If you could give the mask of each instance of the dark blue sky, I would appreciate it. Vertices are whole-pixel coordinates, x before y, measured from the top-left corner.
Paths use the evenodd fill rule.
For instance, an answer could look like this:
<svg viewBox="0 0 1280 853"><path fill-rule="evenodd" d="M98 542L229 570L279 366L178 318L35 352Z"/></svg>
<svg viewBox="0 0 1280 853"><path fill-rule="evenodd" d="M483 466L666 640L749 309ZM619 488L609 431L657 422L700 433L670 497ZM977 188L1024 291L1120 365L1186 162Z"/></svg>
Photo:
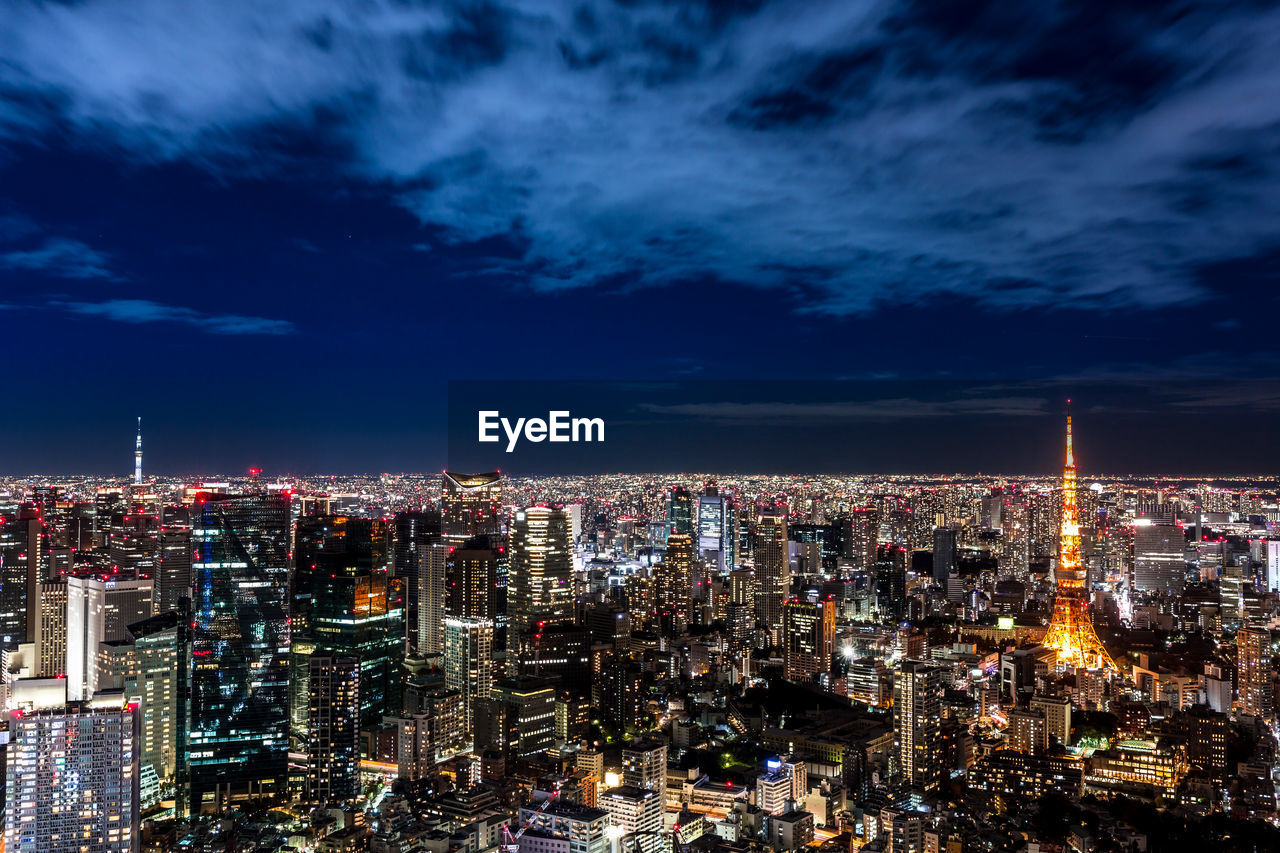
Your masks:
<svg viewBox="0 0 1280 853"><path fill-rule="evenodd" d="M1280 253L1280 11L1276 4L875 2L338 2L8 3L0 44L0 346L7 375L0 471L128 470L132 417L143 415L154 470L422 470L444 465L444 382L472 378L881 378L886 400L903 398L902 379L954 379L958 392L994 380L1041 381L1037 399L1054 399L1074 381L1166 379L1231 424L1272 422L1279 406L1270 390L1204 402L1221 381L1274 379L1280 359L1274 326ZM1187 467L1177 421L1188 399L1149 415L1168 452L1148 463ZM900 471L926 464L916 431L882 450ZM1195 470L1242 461L1200 441ZM1000 440L974 461L1002 468ZM1259 450L1257 469L1276 468L1275 451Z"/></svg>

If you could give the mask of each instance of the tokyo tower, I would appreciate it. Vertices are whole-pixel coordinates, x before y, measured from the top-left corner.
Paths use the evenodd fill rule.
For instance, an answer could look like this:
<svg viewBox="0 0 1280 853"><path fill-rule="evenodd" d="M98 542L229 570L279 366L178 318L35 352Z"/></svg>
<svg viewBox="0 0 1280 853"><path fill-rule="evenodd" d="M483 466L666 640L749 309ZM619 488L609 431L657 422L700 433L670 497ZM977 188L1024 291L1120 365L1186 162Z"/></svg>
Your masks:
<svg viewBox="0 0 1280 853"><path fill-rule="evenodd" d="M1085 582L1085 572L1082 566L1077 504L1076 475L1072 443L1072 425L1068 400L1065 465L1064 470L1059 564L1056 570L1056 594L1052 619L1042 645L1057 652L1058 665L1081 669L1119 670L1098 637L1090 619Z"/></svg>

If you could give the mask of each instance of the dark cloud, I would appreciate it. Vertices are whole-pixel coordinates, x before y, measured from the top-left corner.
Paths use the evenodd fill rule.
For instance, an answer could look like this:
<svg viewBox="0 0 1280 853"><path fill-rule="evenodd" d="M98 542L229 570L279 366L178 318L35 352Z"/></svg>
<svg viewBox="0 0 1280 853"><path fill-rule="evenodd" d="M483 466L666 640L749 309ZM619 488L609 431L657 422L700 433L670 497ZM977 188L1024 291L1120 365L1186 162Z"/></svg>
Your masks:
<svg viewBox="0 0 1280 853"><path fill-rule="evenodd" d="M142 299L114 299L100 302L51 302L50 306L76 315L101 318L131 324L172 323L189 325L211 334L224 335L285 335L295 332L291 322L259 317L228 314L204 313L188 307L168 305Z"/></svg>
<svg viewBox="0 0 1280 853"><path fill-rule="evenodd" d="M0 34L0 136L25 140L66 134L81 147L112 147L141 162L191 161L231 181L242 175L326 173L389 190L448 246L502 237L521 252L502 266L510 280L545 289L718 281L795 291L800 311L836 314L955 297L999 307L1149 308L1193 302L1209 295L1201 269L1268 252L1276 242L1280 108L1273 61L1280 44L1280 12L1273 3L976 2L568 0L564 2L232 2L178 8L161 0L14 5Z"/></svg>

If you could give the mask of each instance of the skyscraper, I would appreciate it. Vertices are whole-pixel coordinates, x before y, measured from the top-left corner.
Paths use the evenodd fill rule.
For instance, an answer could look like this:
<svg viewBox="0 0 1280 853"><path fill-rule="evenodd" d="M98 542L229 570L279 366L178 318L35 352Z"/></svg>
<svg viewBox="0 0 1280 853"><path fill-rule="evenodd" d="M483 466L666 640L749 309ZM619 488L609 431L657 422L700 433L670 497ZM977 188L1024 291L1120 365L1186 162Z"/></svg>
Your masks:
<svg viewBox="0 0 1280 853"><path fill-rule="evenodd" d="M934 529L933 538L933 565L932 574L934 582L945 587L949 575L956 571L957 565L957 532L954 528L939 527Z"/></svg>
<svg viewBox="0 0 1280 853"><path fill-rule="evenodd" d="M776 634L781 623L782 607L790 587L791 578L789 564L786 516L779 512L761 513L757 516L753 550L757 588L756 611L757 618L768 629Z"/></svg>
<svg viewBox="0 0 1280 853"><path fill-rule="evenodd" d="M190 659L188 614L172 611L129 625L125 639L103 642L99 655L104 669L99 678L100 688L121 693L126 701L136 706L139 729L138 752L141 765L152 767L157 779L170 780L177 775L187 732L186 718Z"/></svg>
<svg viewBox="0 0 1280 853"><path fill-rule="evenodd" d="M667 492L665 502L667 532L679 534L692 537L696 535L694 513L694 502L692 494L683 486L675 485Z"/></svg>
<svg viewBox="0 0 1280 853"><path fill-rule="evenodd" d="M449 617L444 620L444 635L445 685L447 689L458 691L463 697L464 714L468 732L472 731L477 702L489 699L493 680L493 662L492 649L494 626L493 620L476 617Z"/></svg>
<svg viewBox="0 0 1280 853"><path fill-rule="evenodd" d="M307 745L307 796L311 802L347 803L359 795L360 728L360 661L356 656L316 650L309 659Z"/></svg>
<svg viewBox="0 0 1280 853"><path fill-rule="evenodd" d="M444 539L448 545L459 546L472 537L484 535L496 543L501 535L502 482L500 472L466 474L444 471L443 476L443 488L441 506L441 516Z"/></svg>
<svg viewBox="0 0 1280 853"><path fill-rule="evenodd" d="M1241 628L1236 636L1237 650L1237 674L1240 709L1243 714L1259 717L1268 723L1274 713L1272 694L1271 645L1270 631L1264 625L1250 624Z"/></svg>
<svg viewBox="0 0 1280 853"><path fill-rule="evenodd" d="M942 749L941 716L943 689L941 667L926 661L904 660L895 675L893 719L894 727L894 746L902 779L909 788L926 793L936 791L942 783L944 772Z"/></svg>
<svg viewBox="0 0 1280 853"><path fill-rule="evenodd" d="M20 508L17 517L0 522L0 645L11 646L25 642L35 642L37 630L35 620L29 620L30 605L37 600L47 542L41 510L37 506L27 505Z"/></svg>
<svg viewBox="0 0 1280 853"><path fill-rule="evenodd" d="M301 651L323 651L353 656L359 660L361 725L367 729L376 726L383 716L400 711L400 666L405 644L403 580L388 573L390 530L384 520L342 516L316 516L300 519L297 530L297 566L294 577L296 613L291 614L297 639L294 651L295 694L306 695L306 686L299 683Z"/></svg>
<svg viewBox="0 0 1280 853"><path fill-rule="evenodd" d="M684 632L691 619L695 556L693 541L689 534L673 533L668 536L665 559L654 567L654 591L656 616L662 632L669 636L678 636Z"/></svg>
<svg viewBox="0 0 1280 853"><path fill-rule="evenodd" d="M423 602L429 603L435 600L433 594L438 593L439 599L443 598L443 577L439 578L440 587L435 593L423 591L422 586L426 573L430 549L442 543L440 514L436 512L406 511L397 514L393 521L393 573L405 582L406 620L410 647L422 654L439 654L441 637L434 636L435 644L431 649L423 646L432 638L430 627L434 622L438 629L443 612L436 613L434 620L420 616L420 608Z"/></svg>
<svg viewBox="0 0 1280 853"><path fill-rule="evenodd" d="M68 680L68 697L72 700L91 699L98 686L98 649L101 642L125 639L129 625L150 618L153 613L153 581L149 579L118 580L99 575L68 578L66 583L67 601L67 647L66 672Z"/></svg>
<svg viewBox="0 0 1280 853"><path fill-rule="evenodd" d="M137 718L134 707L123 706L118 695L103 696L96 701L9 712L5 808L5 849L10 853L57 853L61 851L82 851L86 853L134 853L139 849L140 785Z"/></svg>
<svg viewBox="0 0 1280 853"><path fill-rule="evenodd" d="M497 579L498 552L493 548L487 535L470 538L460 546L449 548L446 559L445 580L445 612L452 617L474 617L492 619L496 618L496 599L495 590Z"/></svg>
<svg viewBox="0 0 1280 853"><path fill-rule="evenodd" d="M200 494L192 508L193 560L193 619L190 724L187 751L188 790L180 790L179 812L222 811L230 802L277 796L287 791L288 774L287 759L289 722L289 627L287 611L290 533L290 498L279 493L235 496Z"/></svg>
<svg viewBox="0 0 1280 853"><path fill-rule="evenodd" d="M1181 527L1173 524L1156 524L1147 519L1139 519L1135 524L1133 532L1133 587L1135 591L1157 593L1172 597L1180 594L1185 584L1187 567L1185 536Z"/></svg>
<svg viewBox="0 0 1280 853"><path fill-rule="evenodd" d="M568 523L563 511L545 506L534 506L516 513L512 527L510 557L510 633L509 649L519 649L521 637L536 628L538 622L550 622L571 619L573 614L572 566L568 538Z"/></svg>
<svg viewBox="0 0 1280 853"><path fill-rule="evenodd" d="M813 603L796 599L788 602L783 606L783 623L782 636L784 663L784 678L791 682L811 683L816 675L830 672L834 647L836 604L830 600Z"/></svg>

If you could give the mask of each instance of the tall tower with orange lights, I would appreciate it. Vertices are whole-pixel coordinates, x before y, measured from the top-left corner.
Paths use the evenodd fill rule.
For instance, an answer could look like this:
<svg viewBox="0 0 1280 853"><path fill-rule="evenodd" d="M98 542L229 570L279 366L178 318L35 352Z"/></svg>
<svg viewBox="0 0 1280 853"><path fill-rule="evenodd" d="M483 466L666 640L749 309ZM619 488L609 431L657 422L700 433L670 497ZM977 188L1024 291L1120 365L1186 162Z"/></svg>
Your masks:
<svg viewBox="0 0 1280 853"><path fill-rule="evenodd" d="M1043 644L1057 653L1059 664L1077 669L1119 670L1098 637L1089 616L1084 570L1082 565L1076 489L1076 469L1073 452L1070 404L1068 399L1065 465L1064 469L1059 563L1056 572L1056 595L1052 619Z"/></svg>

